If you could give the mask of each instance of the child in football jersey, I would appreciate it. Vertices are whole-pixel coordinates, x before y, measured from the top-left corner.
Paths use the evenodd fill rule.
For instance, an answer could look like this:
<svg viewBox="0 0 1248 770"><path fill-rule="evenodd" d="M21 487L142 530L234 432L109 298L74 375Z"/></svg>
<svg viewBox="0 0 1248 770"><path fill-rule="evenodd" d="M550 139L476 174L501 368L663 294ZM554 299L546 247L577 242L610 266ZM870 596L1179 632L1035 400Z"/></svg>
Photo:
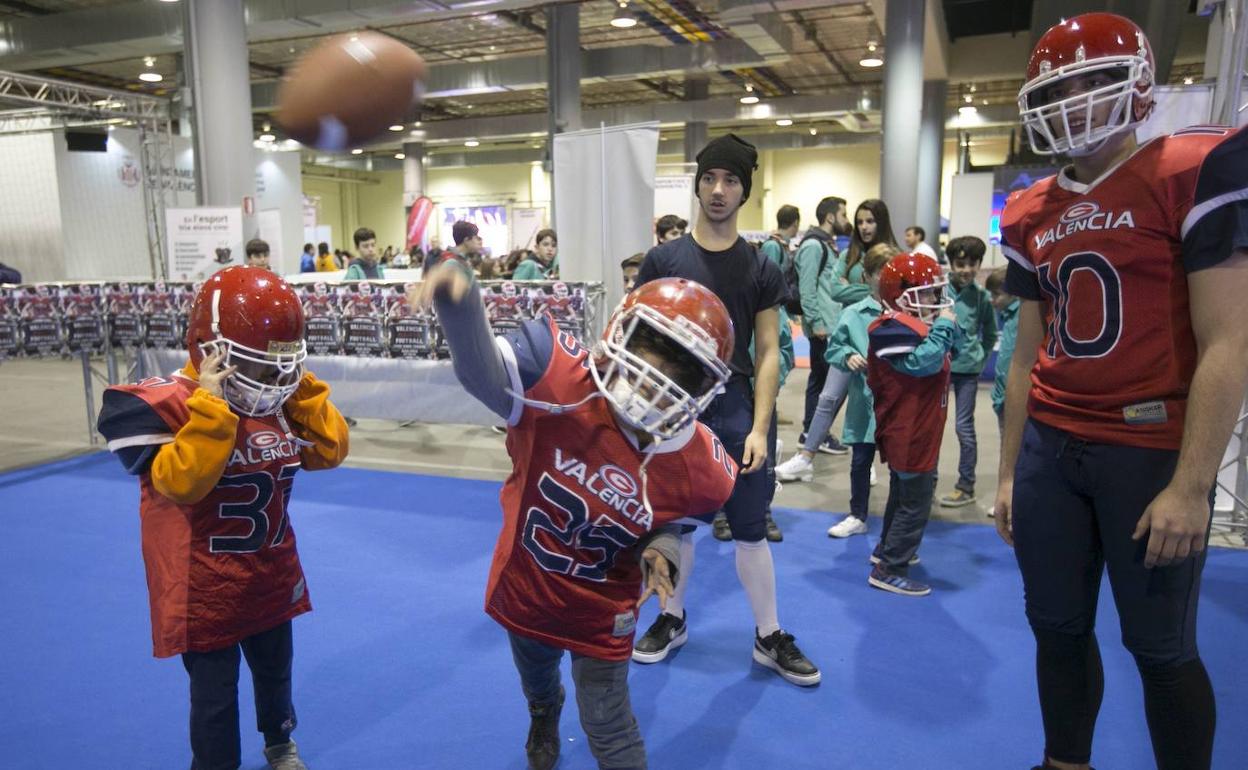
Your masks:
<svg viewBox="0 0 1248 770"><path fill-rule="evenodd" d="M951 363L951 382L956 404L956 432L959 442L958 478L953 492L941 498L940 503L942 507L960 507L974 503L977 456L977 443L974 418L979 376L985 365L988 353L995 347L998 334L994 311L988 292L975 282L986 250L984 241L974 236L961 236L952 239L946 249L950 267L949 283L958 324L963 333L964 343Z"/></svg>
<svg viewBox="0 0 1248 770"><path fill-rule="evenodd" d="M874 399L876 445L890 469L890 486L881 536L871 558L874 565L867 582L873 587L908 596L923 596L931 593L931 587L907 576L917 552L930 514L940 444L946 416L951 356L960 334L950 299L944 294L946 283L939 264L928 256L904 253L894 257L882 271L878 290L884 312L868 328L867 382Z"/></svg>
<svg viewBox="0 0 1248 770"><path fill-rule="evenodd" d="M998 351L994 374L994 387L991 395L993 410L997 417L999 427L1003 434L1004 404L1008 373L1017 335L1020 299L1005 290L1006 267L1001 267L994 270L985 281L985 287L990 293L992 305L998 314L1001 328Z"/></svg>
<svg viewBox="0 0 1248 770"><path fill-rule="evenodd" d="M850 514L828 529L828 536L837 538L866 533L872 469L875 455L875 419L872 393L867 383L866 375L869 347L868 328L884 312L879 300L879 282L883 269L900 250L890 244L880 243L870 248L862 260L863 274L871 295L844 308L830 337L826 356L829 365L850 375L843 428L842 443L851 448L850 493Z"/></svg>
<svg viewBox="0 0 1248 770"><path fill-rule="evenodd" d="M298 297L288 284L262 268L239 266L219 271L203 284L190 311L186 341L191 360L170 378L152 377L137 384L110 387L105 393L98 428L128 472L140 477L142 546L148 582L155 656L180 655L190 678L192 767L199 770L239 768L240 756L237 683L241 653L251 668L259 729L263 734L268 765L279 770L305 769L291 735L297 722L291 695L292 619L311 609L287 508L296 471L336 468L348 453L348 433L342 417L329 400L329 387L305 370L304 317Z"/></svg>
<svg viewBox="0 0 1248 770"><path fill-rule="evenodd" d="M645 748L629 700L627 676L639 603L654 592L665 606L679 562L679 538L655 532L686 517L711 515L730 497L738 468L716 436L696 418L724 388L734 339L729 312L709 289L679 277L652 281L630 293L612 315L602 340L590 352L549 317L524 322L516 332L496 339L491 335L474 278L454 260L431 271L416 302L433 305L446 334L457 377L467 391L508 422L507 447L515 465L502 490L503 522L487 587L485 611L506 629L531 717L526 752L530 768L551 769L559 759L559 718L564 698L558 667L565 651L570 651L581 723L599 767L645 768Z"/></svg>

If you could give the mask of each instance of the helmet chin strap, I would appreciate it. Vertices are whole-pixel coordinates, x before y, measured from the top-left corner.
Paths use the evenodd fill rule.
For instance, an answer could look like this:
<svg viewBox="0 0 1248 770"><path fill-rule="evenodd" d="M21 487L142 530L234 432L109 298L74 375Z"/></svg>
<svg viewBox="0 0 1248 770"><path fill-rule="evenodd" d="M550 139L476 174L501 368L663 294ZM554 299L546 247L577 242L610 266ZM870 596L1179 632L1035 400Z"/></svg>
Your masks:
<svg viewBox="0 0 1248 770"><path fill-rule="evenodd" d="M505 393L524 404L556 415L568 413L582 406L596 398L605 398L604 394L595 387L595 391L579 401L572 404L558 404L529 398L510 389L505 389ZM658 450L661 440L657 435L648 434L651 439L650 444L642 451L644 455L639 471L643 507L653 517L654 513L648 498L648 483L647 466ZM617 413L613 407L612 412Z"/></svg>

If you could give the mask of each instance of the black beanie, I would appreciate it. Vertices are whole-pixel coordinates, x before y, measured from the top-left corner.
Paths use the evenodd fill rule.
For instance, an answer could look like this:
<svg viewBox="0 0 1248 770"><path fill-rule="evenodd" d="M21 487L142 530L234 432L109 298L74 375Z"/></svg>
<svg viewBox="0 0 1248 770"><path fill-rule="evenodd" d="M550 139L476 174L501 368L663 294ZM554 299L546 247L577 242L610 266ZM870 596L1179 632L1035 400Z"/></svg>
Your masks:
<svg viewBox="0 0 1248 770"><path fill-rule="evenodd" d="M712 140L696 155L697 167L696 183L708 169L724 169L737 176L743 185L743 202L748 199L751 191L753 170L757 168L757 150L753 145L734 134L730 133Z"/></svg>

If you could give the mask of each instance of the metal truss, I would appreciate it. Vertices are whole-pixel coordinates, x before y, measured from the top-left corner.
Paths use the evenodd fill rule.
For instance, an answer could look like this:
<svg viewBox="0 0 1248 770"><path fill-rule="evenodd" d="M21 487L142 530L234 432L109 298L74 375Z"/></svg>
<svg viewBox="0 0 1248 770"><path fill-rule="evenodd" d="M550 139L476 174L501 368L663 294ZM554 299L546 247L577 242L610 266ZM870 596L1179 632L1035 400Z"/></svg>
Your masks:
<svg viewBox="0 0 1248 770"><path fill-rule="evenodd" d="M0 104L11 103L31 105L27 108L0 111L0 134L43 132L65 128L110 125L134 126L137 130L140 142L140 163L150 264L153 278L165 278L165 209L173 188L172 179L166 179L175 168L170 100L164 98L12 72L0 71Z"/></svg>
<svg viewBox="0 0 1248 770"><path fill-rule="evenodd" d="M1235 468L1234 488L1220 482L1217 485L1232 499L1232 509L1228 512L1215 510L1212 525L1215 530L1238 531L1248 546L1248 411L1243 411L1240 415L1233 429L1232 445L1237 446L1235 455L1225 460L1219 468L1219 473L1231 467Z"/></svg>

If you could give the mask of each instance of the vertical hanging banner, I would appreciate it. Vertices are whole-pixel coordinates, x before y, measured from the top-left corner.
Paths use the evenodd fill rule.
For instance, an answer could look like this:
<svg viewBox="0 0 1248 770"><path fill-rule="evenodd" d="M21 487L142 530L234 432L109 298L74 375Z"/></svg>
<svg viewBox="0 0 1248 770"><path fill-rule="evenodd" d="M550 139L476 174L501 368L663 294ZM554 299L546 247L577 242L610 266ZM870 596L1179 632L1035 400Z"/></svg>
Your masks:
<svg viewBox="0 0 1248 770"><path fill-rule="evenodd" d="M409 249L413 246L419 246L423 249L426 244L428 227L434 208L433 200L426 196L421 196L414 201L409 211L407 222L407 231L405 248Z"/></svg>
<svg viewBox="0 0 1248 770"><path fill-rule="evenodd" d="M559 238L561 279L577 281L602 281L606 295L605 307L613 308L623 296L620 262L634 253L646 251L653 243L651 226L655 202L655 179L660 124L654 123L610 126L555 135L553 148L555 217ZM602 319L589 319L589 328L595 333L601 330Z"/></svg>
<svg viewBox="0 0 1248 770"><path fill-rule="evenodd" d="M167 274L171 280L190 281L202 279L225 267L244 264L242 210L236 207L195 207L166 209Z"/></svg>

